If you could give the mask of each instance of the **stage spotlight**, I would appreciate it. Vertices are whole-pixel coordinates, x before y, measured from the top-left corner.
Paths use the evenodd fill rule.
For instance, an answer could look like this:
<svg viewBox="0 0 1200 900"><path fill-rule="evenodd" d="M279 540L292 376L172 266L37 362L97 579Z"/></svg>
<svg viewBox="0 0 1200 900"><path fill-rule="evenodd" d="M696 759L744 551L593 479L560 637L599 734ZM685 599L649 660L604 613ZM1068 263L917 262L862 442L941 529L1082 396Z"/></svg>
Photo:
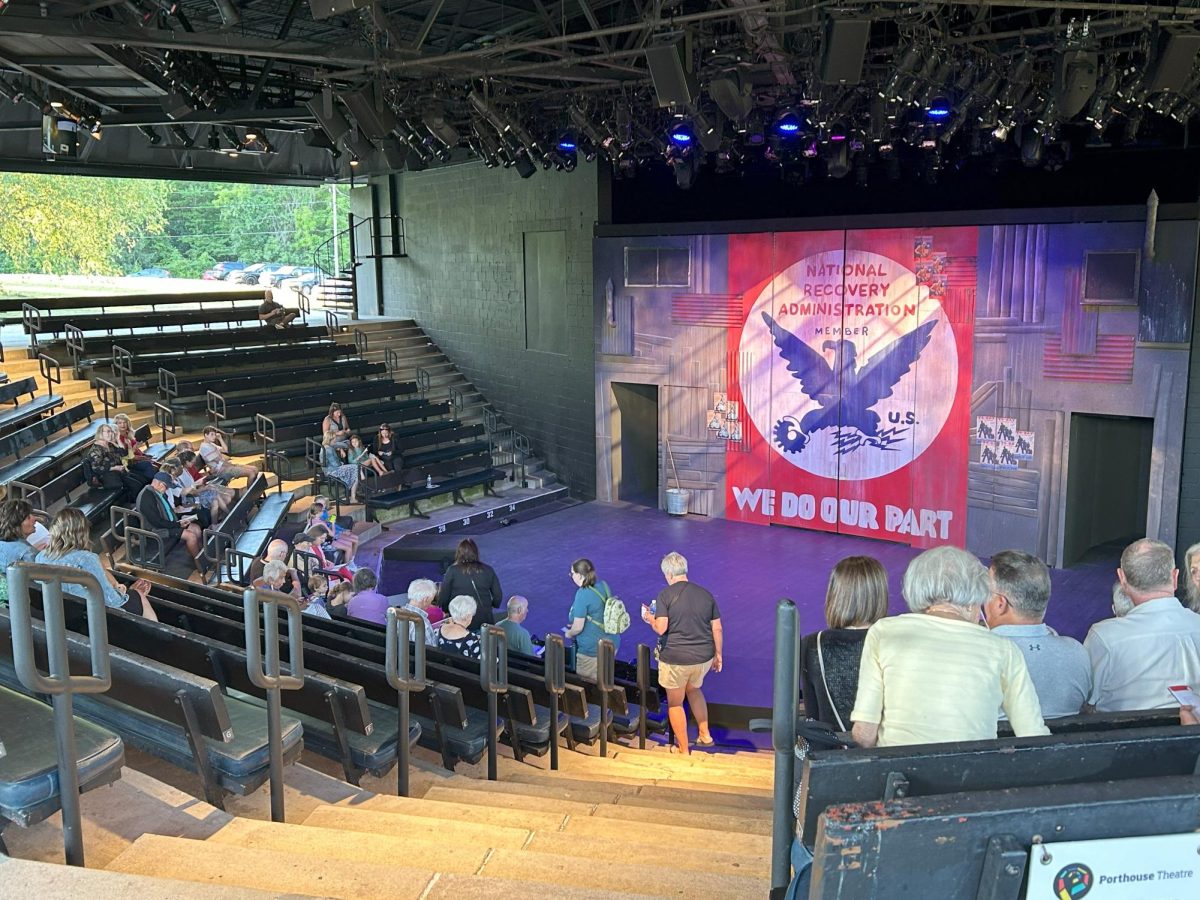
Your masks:
<svg viewBox="0 0 1200 900"><path fill-rule="evenodd" d="M688 190L692 187L698 166L697 157L691 154L675 156L668 161L673 169L677 187L682 190Z"/></svg>
<svg viewBox="0 0 1200 900"><path fill-rule="evenodd" d="M91 120L89 131L91 138L98 140L102 140L102 124L99 118L96 117Z"/></svg>
<svg viewBox="0 0 1200 900"><path fill-rule="evenodd" d="M179 143L185 147L192 147L194 144L194 139L183 125L171 125L170 130L172 134Z"/></svg>
<svg viewBox="0 0 1200 900"><path fill-rule="evenodd" d="M669 133L670 141L675 145L682 148L691 147L695 140L695 136L693 128L689 122L683 121L673 125Z"/></svg>
<svg viewBox="0 0 1200 900"><path fill-rule="evenodd" d="M1020 153L1022 164L1027 167L1032 168L1039 166L1042 161L1044 146L1042 136L1036 129L1029 127L1022 127L1020 138Z"/></svg>
<svg viewBox="0 0 1200 900"><path fill-rule="evenodd" d="M152 126L138 126L139 130L147 139L151 146L156 146L162 143L162 138Z"/></svg>
<svg viewBox="0 0 1200 900"><path fill-rule="evenodd" d="M577 150L578 144L576 137L571 131L565 131L558 139L557 144L557 148L564 153L574 154Z"/></svg>
<svg viewBox="0 0 1200 900"><path fill-rule="evenodd" d="M774 124L774 128L776 132L785 138L795 137L801 130L803 126L803 119L794 108L787 108L780 113L777 117Z"/></svg>
<svg viewBox="0 0 1200 900"><path fill-rule="evenodd" d="M245 140L248 142L258 141L262 134L262 130L256 126L247 126L245 130Z"/></svg>
<svg viewBox="0 0 1200 900"><path fill-rule="evenodd" d="M619 155L617 163L617 172L619 177L632 178L636 176L638 165L637 157L630 151L626 150Z"/></svg>
<svg viewBox="0 0 1200 900"><path fill-rule="evenodd" d="M743 133L743 141L748 146L760 146L764 144L765 138L763 116L762 112L758 110L754 110L747 116Z"/></svg>
<svg viewBox="0 0 1200 900"><path fill-rule="evenodd" d="M513 162L515 168L521 178L527 179L533 176L536 172L536 166L524 149L516 153Z"/></svg>
<svg viewBox="0 0 1200 900"><path fill-rule="evenodd" d="M360 160L358 156L352 154L350 159L349 164L352 168L356 168L360 165Z"/></svg>
<svg viewBox="0 0 1200 900"><path fill-rule="evenodd" d="M939 121L947 119L952 115L953 109L949 98L942 96L936 96L930 102L925 114L930 118Z"/></svg>
<svg viewBox="0 0 1200 900"><path fill-rule="evenodd" d="M848 129L846 123L842 120L838 120L831 125L828 134L828 141L836 143L843 143L847 141L848 135Z"/></svg>

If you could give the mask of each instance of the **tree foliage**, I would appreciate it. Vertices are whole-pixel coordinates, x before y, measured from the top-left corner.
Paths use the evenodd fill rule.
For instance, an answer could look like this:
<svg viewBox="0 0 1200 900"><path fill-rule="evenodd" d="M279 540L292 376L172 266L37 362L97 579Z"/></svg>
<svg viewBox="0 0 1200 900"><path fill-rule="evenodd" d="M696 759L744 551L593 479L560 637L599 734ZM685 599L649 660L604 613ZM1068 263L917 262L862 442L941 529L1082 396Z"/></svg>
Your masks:
<svg viewBox="0 0 1200 900"><path fill-rule="evenodd" d="M345 214L349 211L348 188L338 185L338 214L335 220L331 188L35 175L0 173L0 272L37 272L51 274L125 274L153 266L167 268L176 277L195 278L218 261L271 262L310 266L322 245L345 224Z"/></svg>
<svg viewBox="0 0 1200 900"><path fill-rule="evenodd" d="M141 239L163 231L169 186L166 182L24 174L0 174L0 265L5 271L53 274L119 274L118 256Z"/></svg>

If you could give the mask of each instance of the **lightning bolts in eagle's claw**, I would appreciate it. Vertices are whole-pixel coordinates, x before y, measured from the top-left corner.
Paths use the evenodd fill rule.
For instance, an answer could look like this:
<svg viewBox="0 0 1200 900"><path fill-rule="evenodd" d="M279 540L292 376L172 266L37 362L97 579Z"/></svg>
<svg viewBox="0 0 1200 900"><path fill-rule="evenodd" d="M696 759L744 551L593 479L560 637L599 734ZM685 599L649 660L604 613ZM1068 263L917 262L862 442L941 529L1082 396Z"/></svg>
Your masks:
<svg viewBox="0 0 1200 900"><path fill-rule="evenodd" d="M867 446L885 450L894 450L893 445L901 442L909 428L892 428L879 431L878 436L865 436L856 429L836 429L833 440L837 455L843 455ZM810 436L801 430L799 423L794 417L784 416L776 422L773 432L774 440L787 453L800 453L808 444Z"/></svg>

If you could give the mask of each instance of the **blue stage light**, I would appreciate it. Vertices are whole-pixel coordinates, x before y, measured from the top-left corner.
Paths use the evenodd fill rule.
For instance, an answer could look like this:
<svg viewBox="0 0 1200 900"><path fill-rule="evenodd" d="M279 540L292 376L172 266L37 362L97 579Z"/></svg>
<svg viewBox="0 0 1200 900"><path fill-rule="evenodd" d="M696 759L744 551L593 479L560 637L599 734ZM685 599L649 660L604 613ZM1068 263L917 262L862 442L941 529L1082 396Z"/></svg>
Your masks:
<svg viewBox="0 0 1200 900"><path fill-rule="evenodd" d="M791 109L786 109L777 118L774 126L777 132L786 137L794 136L800 132L803 124L802 119L796 111Z"/></svg>
<svg viewBox="0 0 1200 900"><path fill-rule="evenodd" d="M928 117L934 119L945 119L951 116L952 109L950 101L945 97L934 97L926 111Z"/></svg>
<svg viewBox="0 0 1200 900"><path fill-rule="evenodd" d="M691 125L685 122L681 122L672 127L670 134L670 140L675 144L681 147L686 147L691 146L694 141L694 133Z"/></svg>
<svg viewBox="0 0 1200 900"><path fill-rule="evenodd" d="M577 148L577 142L573 132L567 131L562 134L558 140L557 146L560 151L567 153L574 153Z"/></svg>

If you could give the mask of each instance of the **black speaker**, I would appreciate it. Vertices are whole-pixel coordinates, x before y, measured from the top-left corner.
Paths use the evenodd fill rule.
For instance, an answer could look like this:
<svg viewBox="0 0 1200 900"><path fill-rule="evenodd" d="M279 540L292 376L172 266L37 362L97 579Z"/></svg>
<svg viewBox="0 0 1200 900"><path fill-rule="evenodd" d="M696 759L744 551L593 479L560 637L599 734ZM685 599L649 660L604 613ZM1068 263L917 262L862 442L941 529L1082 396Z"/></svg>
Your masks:
<svg viewBox="0 0 1200 900"><path fill-rule="evenodd" d="M340 98L353 115L362 134L372 140L380 140L392 133L400 125L391 108L382 99L378 98L373 87L369 85L356 92L340 95Z"/></svg>
<svg viewBox="0 0 1200 900"><path fill-rule="evenodd" d="M1151 63L1148 67L1144 83L1147 90L1153 92L1164 90L1180 92L1188 82L1200 48L1200 33L1163 24L1156 33Z"/></svg>
<svg viewBox="0 0 1200 900"><path fill-rule="evenodd" d="M307 101L305 105L317 120L331 142L335 143L350 131L350 125L346 118L332 101L331 97L327 98L323 95L318 95Z"/></svg>
<svg viewBox="0 0 1200 900"><path fill-rule="evenodd" d="M668 44L646 47L645 54L657 97L658 105L664 107L674 105L685 106L691 104L697 97L697 84L692 69L687 39L681 39Z"/></svg>
<svg viewBox="0 0 1200 900"><path fill-rule="evenodd" d="M861 82L866 49L870 34L871 20L863 18L834 18L826 20L820 64L818 70L818 79L821 83L855 85Z"/></svg>
<svg viewBox="0 0 1200 900"><path fill-rule="evenodd" d="M373 0L309 0L310 9L314 20L322 20L368 6Z"/></svg>

